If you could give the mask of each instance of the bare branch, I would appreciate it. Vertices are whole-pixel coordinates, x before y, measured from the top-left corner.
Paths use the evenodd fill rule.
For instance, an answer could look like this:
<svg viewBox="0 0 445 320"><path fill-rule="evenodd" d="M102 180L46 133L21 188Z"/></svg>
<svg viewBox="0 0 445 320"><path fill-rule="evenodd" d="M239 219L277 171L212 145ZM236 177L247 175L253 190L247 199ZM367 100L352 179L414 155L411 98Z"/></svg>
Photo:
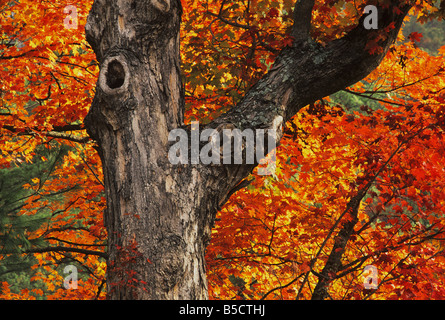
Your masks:
<svg viewBox="0 0 445 320"><path fill-rule="evenodd" d="M92 139L88 136L82 137L78 137L71 134L63 133L54 131L50 131L43 134L46 135L48 137L58 138L75 142L80 143L85 143L91 140Z"/></svg>
<svg viewBox="0 0 445 320"><path fill-rule="evenodd" d="M45 132L41 132L39 133L45 136L55 138L62 139L79 143L85 143L91 140L90 136L79 137L72 134L66 133L69 131L77 131L84 130L83 125L67 125L65 126L57 126L53 127L53 130ZM26 136L36 136L39 128L31 128L23 132L19 132L14 126L5 125L1 127L13 133L17 133L17 135Z"/></svg>
<svg viewBox="0 0 445 320"><path fill-rule="evenodd" d="M264 300L268 295L277 290L279 290L284 289L288 287L294 283L304 275L306 273L303 273L297 276L292 280L288 283L278 287L276 287L270 290L261 297L260 300Z"/></svg>
<svg viewBox="0 0 445 320"><path fill-rule="evenodd" d="M54 247L36 248L32 249L28 249L23 252L26 253L35 253L56 252L73 252L80 253L88 255L95 255L106 259L109 256L104 252L96 251L78 248L65 247L61 246L56 246Z"/></svg>

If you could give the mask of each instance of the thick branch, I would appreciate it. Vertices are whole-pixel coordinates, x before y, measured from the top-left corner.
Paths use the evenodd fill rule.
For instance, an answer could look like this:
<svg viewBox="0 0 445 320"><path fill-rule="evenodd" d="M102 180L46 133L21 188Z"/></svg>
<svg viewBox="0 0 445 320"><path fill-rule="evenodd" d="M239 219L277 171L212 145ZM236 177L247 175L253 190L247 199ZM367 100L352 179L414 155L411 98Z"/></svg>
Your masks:
<svg viewBox="0 0 445 320"><path fill-rule="evenodd" d="M271 128L274 119L278 116L282 116L284 121L288 120L306 105L353 84L365 77L377 67L396 38L409 7L407 6L400 15L393 13L393 7L379 9L379 30L368 30L363 27L363 16L356 28L342 38L332 41L324 47L311 41L311 42L296 45L292 48L286 47L277 58L274 65L270 70L246 95L242 101L228 112L215 120L215 124L226 123L233 123L236 127L249 128ZM367 49L368 42L381 34L385 39L377 44L383 49L377 54L370 54ZM296 17L296 26L300 26L304 34L308 28L307 24L309 20L310 10L302 10L300 19ZM393 22L395 27L388 33L384 33L384 29ZM309 1L298 2L301 8L309 6Z"/></svg>
<svg viewBox="0 0 445 320"><path fill-rule="evenodd" d="M277 145L283 134L284 123L289 120L302 108L306 105L345 88L364 78L379 65L389 48L394 42L410 6L405 6L400 14L396 14L393 10L396 4L387 8L379 8L379 30L366 30L363 25L364 17L361 18L356 28L340 39L333 40L324 47L311 40L303 42L295 42L293 47L284 48L269 71L257 84L253 86L240 103L208 125L209 129L229 125L241 130L248 129L271 129L276 131L277 139ZM227 192L252 171L255 165L239 165L228 168L217 167L212 169L221 182L219 192L223 188L227 188ZM313 1L305 0L297 3L295 23L301 30L299 38L306 37L308 30ZM378 36L384 38L377 44L383 49L377 54L370 54L367 47L368 42ZM394 27L389 32L385 33L384 29L392 23Z"/></svg>
<svg viewBox="0 0 445 320"><path fill-rule="evenodd" d="M309 35L311 24L312 12L314 5L315 0L298 0L295 6L294 11L294 22L293 26L292 35L294 38L296 43L303 41L309 40Z"/></svg>

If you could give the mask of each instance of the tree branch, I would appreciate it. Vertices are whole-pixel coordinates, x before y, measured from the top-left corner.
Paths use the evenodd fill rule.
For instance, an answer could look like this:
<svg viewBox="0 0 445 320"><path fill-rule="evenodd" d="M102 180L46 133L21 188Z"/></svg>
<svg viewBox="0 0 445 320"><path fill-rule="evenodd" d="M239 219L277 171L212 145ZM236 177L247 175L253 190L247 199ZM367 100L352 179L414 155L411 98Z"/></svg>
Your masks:
<svg viewBox="0 0 445 320"><path fill-rule="evenodd" d="M312 13L314 5L315 0L298 0L295 5L294 10L294 20L292 32L292 36L294 37L296 44L303 41L307 41L310 37L310 29L311 25Z"/></svg>
<svg viewBox="0 0 445 320"><path fill-rule="evenodd" d="M367 30L363 25L364 17L362 16L357 26L342 38L334 40L324 46L311 41L300 41L308 35L310 24L310 18L313 7L313 0L302 0L296 4L295 19L295 28L299 30L299 34L294 46L284 48L267 74L251 88L237 105L207 125L207 128L216 128L229 125L241 130L248 129L263 129L275 131L277 145L282 137L285 123L306 105L345 88L364 78L378 66L395 40L405 17L411 6L407 5L399 10L403 13L397 14L394 9L398 4L393 4L385 8L379 8L379 30ZM207 167L220 182L221 188L217 190L221 206L228 192L251 172L256 164L251 165L245 164L223 168L219 166ZM371 54L368 49L368 43L378 36L382 39L377 43L381 49L377 54ZM391 25L394 28L385 28Z"/></svg>
<svg viewBox="0 0 445 320"><path fill-rule="evenodd" d="M334 240L334 244L323 269L319 276L319 280L314 290L312 297L313 300L321 299L325 299L328 294L327 287L332 278L331 274L336 276L338 271L342 269L341 259L351 236L354 232L354 228L358 221L358 212L361 202L378 177L398 153L402 147L412 139L416 135L414 135L401 142L375 174L373 174L367 184L359 190L356 196L355 196L349 201L345 210L334 224L312 262L310 266L314 265L323 248L334 231L344 216L348 213L351 215L351 220L346 222L338 233Z"/></svg>
<svg viewBox="0 0 445 320"><path fill-rule="evenodd" d="M78 243L72 242L65 240L60 239L55 237L47 237L49 238L45 238L45 240L53 240L61 242L72 245L82 246L89 247L105 247L108 245L106 244L90 244Z"/></svg>
<svg viewBox="0 0 445 320"><path fill-rule="evenodd" d="M27 129L24 131L18 131L14 126L6 125L1 127L13 133L17 133L17 135L35 136L39 130L41 134L45 136L55 138L67 140L79 143L85 143L91 140L90 136L80 137L67 133L66 132L72 131L76 131L85 130L82 123L77 125L54 126L52 131L42 132L37 128L38 127L34 128Z"/></svg>
<svg viewBox="0 0 445 320"><path fill-rule="evenodd" d="M260 300L264 300L268 295L277 290L279 290L284 289L288 287L294 283L304 275L306 273L303 273L297 276L292 280L288 283L284 285L277 287L274 288L270 290L261 297Z"/></svg>
<svg viewBox="0 0 445 320"><path fill-rule="evenodd" d="M84 249L59 246L58 246L53 247L37 248L24 250L24 253L35 253L56 252L73 252L80 253L88 255L95 255L106 259L108 257L107 253L98 251Z"/></svg>
<svg viewBox="0 0 445 320"><path fill-rule="evenodd" d="M78 137L71 134L63 133L54 131L50 131L43 134L48 137L49 137L62 139L79 143L85 143L91 140L92 139L88 136L82 137Z"/></svg>
<svg viewBox="0 0 445 320"><path fill-rule="evenodd" d="M364 94L347 89L343 89L342 91L352 94L357 96L375 101L384 103L394 105L405 107L407 105L391 101L386 101L388 100L373 97L369 95Z"/></svg>

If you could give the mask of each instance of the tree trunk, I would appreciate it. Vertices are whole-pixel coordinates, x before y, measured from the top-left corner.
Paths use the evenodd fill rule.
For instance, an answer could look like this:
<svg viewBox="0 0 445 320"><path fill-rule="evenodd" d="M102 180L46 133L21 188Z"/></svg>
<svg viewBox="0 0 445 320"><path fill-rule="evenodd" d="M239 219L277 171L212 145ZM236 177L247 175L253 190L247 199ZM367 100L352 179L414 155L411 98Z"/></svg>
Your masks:
<svg viewBox="0 0 445 320"><path fill-rule="evenodd" d="M208 297L204 256L217 210L233 192L244 185L243 180L257 164L233 165L171 164L167 155L171 144L168 140L169 131L183 126L184 96L180 74L180 57L179 32L182 8L179 0L96 0L88 17L86 35L100 63L100 71L95 98L85 123L89 133L97 142L103 167L107 205L104 219L108 232L108 266L107 277L108 299L204 299ZM278 141L281 137L284 123L305 105L337 91L362 79L378 65L396 36L408 7L404 8L404 14L396 15L392 7L379 10L379 25L381 29L394 21L396 26L380 44L383 48L383 54L371 55L364 49L371 31L363 28L362 22L346 36L323 47L309 38L310 19L314 0L300 0L295 7L295 44L282 50L272 69L250 90L239 104L207 126L213 128L263 129L276 131Z"/></svg>

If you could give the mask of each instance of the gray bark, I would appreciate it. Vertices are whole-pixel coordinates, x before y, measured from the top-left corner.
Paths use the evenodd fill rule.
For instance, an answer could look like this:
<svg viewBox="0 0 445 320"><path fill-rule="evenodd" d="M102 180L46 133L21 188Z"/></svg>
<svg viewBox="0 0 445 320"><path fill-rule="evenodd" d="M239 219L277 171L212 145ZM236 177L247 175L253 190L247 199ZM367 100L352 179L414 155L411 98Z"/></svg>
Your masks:
<svg viewBox="0 0 445 320"><path fill-rule="evenodd" d="M85 123L89 133L97 142L104 173L107 208L104 216L109 238L107 282L108 299L204 299L208 297L204 256L216 212L234 191L245 185L243 180L257 164L227 165L172 165L168 160L168 134L172 129L183 127L184 96L181 82L179 32L182 8L179 0L153 0L147 1L125 0L96 0L88 17L86 36L96 55L101 68L95 97ZM392 21L397 25L381 43L384 53L370 56L365 49L369 31L360 24L346 36L323 47L309 37L310 17L314 1L300 0L296 6L295 43L281 52L271 70L250 90L239 104L207 126L208 128L275 129L280 140L284 124L304 106L362 79L378 65L396 36L408 7L404 8L404 15L394 15L392 8L378 10L380 31Z"/></svg>

